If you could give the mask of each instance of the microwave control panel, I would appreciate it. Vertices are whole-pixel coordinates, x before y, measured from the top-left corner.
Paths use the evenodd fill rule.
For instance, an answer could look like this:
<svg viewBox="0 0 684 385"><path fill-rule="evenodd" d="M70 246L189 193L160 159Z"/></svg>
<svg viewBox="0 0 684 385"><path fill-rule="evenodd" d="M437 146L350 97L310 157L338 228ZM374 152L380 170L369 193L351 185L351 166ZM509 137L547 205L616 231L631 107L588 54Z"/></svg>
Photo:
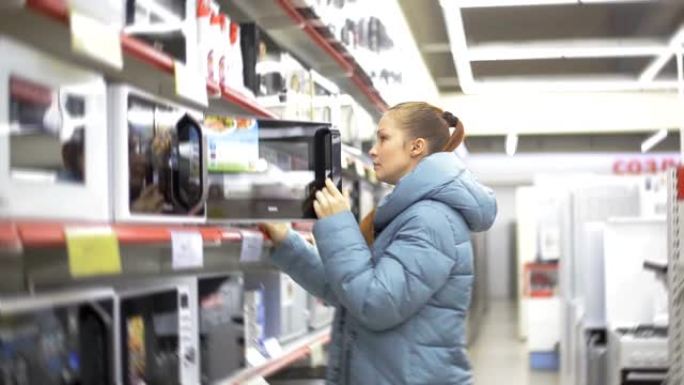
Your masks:
<svg viewBox="0 0 684 385"><path fill-rule="evenodd" d="M191 293L188 287L182 286L178 287L179 347L179 356L181 379L181 384L185 385L198 384L199 382L198 376L199 356L196 337L197 331L197 322L195 322L196 313L191 305Z"/></svg>

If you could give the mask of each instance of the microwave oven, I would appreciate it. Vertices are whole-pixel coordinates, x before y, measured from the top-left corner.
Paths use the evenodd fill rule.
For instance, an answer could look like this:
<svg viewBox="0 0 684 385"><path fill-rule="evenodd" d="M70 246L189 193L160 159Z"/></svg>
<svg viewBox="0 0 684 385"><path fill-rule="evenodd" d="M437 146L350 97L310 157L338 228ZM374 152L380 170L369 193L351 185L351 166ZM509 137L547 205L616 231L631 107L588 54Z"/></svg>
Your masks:
<svg viewBox="0 0 684 385"><path fill-rule="evenodd" d="M117 221L156 222L203 222L205 218L205 205L207 190L206 155L206 141L201 124L201 114L125 85L115 85L108 88L110 129L113 148L112 163L114 169L112 175L114 216Z"/></svg>
<svg viewBox="0 0 684 385"><path fill-rule="evenodd" d="M73 220L108 221L111 213L109 198L106 105L106 87L102 76L79 68L4 37L0 37L0 51L4 53L0 65L0 217Z"/></svg>
<svg viewBox="0 0 684 385"><path fill-rule="evenodd" d="M121 354L117 363L117 371L121 385L165 385L169 384L186 385L198 385L200 376L198 337L197 279L180 277L154 280L141 285L127 285L116 289L118 312L118 342Z"/></svg>
<svg viewBox="0 0 684 385"><path fill-rule="evenodd" d="M196 67L199 63L199 59L196 8L196 0L119 0L125 2L124 33L140 39L190 67Z"/></svg>
<svg viewBox="0 0 684 385"><path fill-rule="evenodd" d="M331 179L342 190L341 163L341 140L339 132L326 123L273 120L259 120L242 124L240 119L205 122L208 138L210 166L215 158L228 162L235 156L244 158L248 153L255 157L254 168L223 170L219 167L210 169L209 193L207 200L207 215L210 221L242 221L312 219L316 217L313 206L316 191L324 187L326 177ZM241 125L250 127L256 131L254 140L233 139L230 135L239 130ZM236 147L234 140L244 140L238 143L240 147ZM246 151L249 146L253 151Z"/></svg>
<svg viewBox="0 0 684 385"><path fill-rule="evenodd" d="M264 334L264 339L275 338L282 343L286 343L304 335L308 332L307 292L285 273L274 271L262 271L245 273L245 288L249 290L262 290L263 304L265 309Z"/></svg>
<svg viewBox="0 0 684 385"><path fill-rule="evenodd" d="M114 339L114 292L110 289L90 289L78 292L54 292L49 294L27 295L0 299L0 384L11 385L115 385L114 358L116 354Z"/></svg>
<svg viewBox="0 0 684 385"><path fill-rule="evenodd" d="M208 385L224 379L245 366L245 321L243 305L244 301L243 279L240 273L227 276L200 278L198 282L199 300L200 338L202 384Z"/></svg>

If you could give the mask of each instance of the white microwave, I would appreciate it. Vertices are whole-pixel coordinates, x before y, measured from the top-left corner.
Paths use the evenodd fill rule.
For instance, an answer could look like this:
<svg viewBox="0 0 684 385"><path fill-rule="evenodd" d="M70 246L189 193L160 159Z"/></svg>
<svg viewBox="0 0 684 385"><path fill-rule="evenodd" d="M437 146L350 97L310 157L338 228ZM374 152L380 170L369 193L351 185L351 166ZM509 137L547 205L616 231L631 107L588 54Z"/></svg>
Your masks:
<svg viewBox="0 0 684 385"><path fill-rule="evenodd" d="M144 284L124 284L116 287L117 313L117 341L120 353L116 362L118 385L138 385L142 383L149 385L200 385L200 362L197 291L197 279L192 277L148 279Z"/></svg>
<svg viewBox="0 0 684 385"><path fill-rule="evenodd" d="M108 221L111 215L109 194L106 104L106 86L102 76L61 61L5 37L0 37L0 51L3 57L0 61L0 217L43 219Z"/></svg>
<svg viewBox="0 0 684 385"><path fill-rule="evenodd" d="M115 85L108 88L109 116L112 149L112 177L114 216L116 221L155 222L203 222L205 218L205 206L207 191L207 157L206 140L201 124L202 114L125 85Z"/></svg>

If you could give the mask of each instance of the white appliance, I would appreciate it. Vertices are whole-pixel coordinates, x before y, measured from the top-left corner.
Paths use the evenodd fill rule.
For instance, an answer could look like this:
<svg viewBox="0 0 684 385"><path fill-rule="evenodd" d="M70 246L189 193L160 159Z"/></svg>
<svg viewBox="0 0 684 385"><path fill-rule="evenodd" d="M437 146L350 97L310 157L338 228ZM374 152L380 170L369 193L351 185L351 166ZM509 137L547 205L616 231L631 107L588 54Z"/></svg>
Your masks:
<svg viewBox="0 0 684 385"><path fill-rule="evenodd" d="M561 179L552 179L548 182L555 182L561 185L565 184L569 193L569 199L561 204L561 244L560 283L562 296L565 303L561 323L563 330L561 336L561 380L564 385L579 385L582 370L577 359L576 349L570 349L577 341L576 320L573 316L572 308L585 310L585 298L594 295L585 284L585 276L588 269L585 248L588 242L585 227L586 223L604 222L613 217L637 216L640 212L639 191L638 179L626 177L611 177L580 176L567 179L566 183Z"/></svg>
<svg viewBox="0 0 684 385"><path fill-rule="evenodd" d="M584 268L581 277L581 284L583 288L583 292L591 294L584 296L583 300L585 313L583 322L586 328L605 328L606 324L605 312L604 255L603 235L605 226L604 222L590 222L585 224L582 230L584 242L580 247L580 252L578 256L581 260L581 264Z"/></svg>
<svg viewBox="0 0 684 385"><path fill-rule="evenodd" d="M528 314L528 329L527 348L529 352L546 352L555 351L560 341L560 329L561 301L560 297L553 296L544 298L527 298L526 303Z"/></svg>
<svg viewBox="0 0 684 385"><path fill-rule="evenodd" d="M3 57L0 61L0 217L66 220L108 221L111 216L108 176L108 157L105 83L101 75L82 70L72 64L63 62L5 37L0 37L0 51Z"/></svg>
<svg viewBox="0 0 684 385"><path fill-rule="evenodd" d="M205 222L205 205L208 187L206 138L199 123L202 119L202 114L125 85L113 85L108 88L113 173L112 187L114 192L114 216L117 221L156 222Z"/></svg>
<svg viewBox="0 0 684 385"><path fill-rule="evenodd" d="M263 289L263 301L265 310L264 338L277 338L282 344L302 336L308 332L307 301L307 292L286 274L276 271L264 271L262 272L250 272L245 274L245 286L246 290Z"/></svg>
<svg viewBox="0 0 684 385"><path fill-rule="evenodd" d="M610 220L606 225L604 236L605 268L605 290L606 320L609 328L632 327L640 325L652 325L656 317L656 305L659 296L666 296L661 283L653 272L644 269L644 262L649 261L667 263L667 226L664 218L645 219L641 218L622 218Z"/></svg>
<svg viewBox="0 0 684 385"><path fill-rule="evenodd" d="M605 291L606 319L609 331L608 341L609 363L608 367L609 385L633 384L660 384L669 365L668 357L667 325L654 325L655 321L663 321L658 307L666 302L667 294L657 274L644 268L644 262L663 265L667 265L667 226L664 218L621 218L608 221L604 234L605 270Z"/></svg>
<svg viewBox="0 0 684 385"><path fill-rule="evenodd" d="M121 285L116 290L118 311L118 340L120 352L117 361L118 384L127 385L137 385L144 381L148 384L200 385L200 366L198 298L197 278L180 277L149 280L142 284L130 283Z"/></svg>
<svg viewBox="0 0 684 385"><path fill-rule="evenodd" d="M669 363L667 343L668 345L667 328L648 326L642 326L634 328L621 328L610 331L608 335L609 363L608 385L626 385L630 384L651 385L660 385L665 380Z"/></svg>

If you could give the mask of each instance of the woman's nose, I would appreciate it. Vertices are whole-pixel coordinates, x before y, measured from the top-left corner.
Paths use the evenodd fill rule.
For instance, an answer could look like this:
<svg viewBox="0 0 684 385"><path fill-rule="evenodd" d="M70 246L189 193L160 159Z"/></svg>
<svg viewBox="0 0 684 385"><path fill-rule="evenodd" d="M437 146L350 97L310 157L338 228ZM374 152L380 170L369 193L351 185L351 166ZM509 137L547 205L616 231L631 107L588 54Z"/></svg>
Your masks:
<svg viewBox="0 0 684 385"><path fill-rule="evenodd" d="M376 145L374 145L369 151L369 155L372 159L373 158L377 156Z"/></svg>

